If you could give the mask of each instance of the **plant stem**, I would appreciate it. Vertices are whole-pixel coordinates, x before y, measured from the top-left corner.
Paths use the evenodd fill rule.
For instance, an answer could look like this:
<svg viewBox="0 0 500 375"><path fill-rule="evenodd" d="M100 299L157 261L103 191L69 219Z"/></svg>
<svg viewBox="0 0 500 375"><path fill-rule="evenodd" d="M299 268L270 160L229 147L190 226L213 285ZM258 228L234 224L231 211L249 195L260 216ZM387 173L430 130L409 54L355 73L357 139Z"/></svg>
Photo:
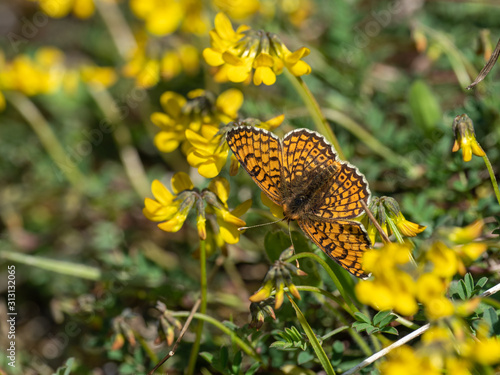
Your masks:
<svg viewBox="0 0 500 375"><path fill-rule="evenodd" d="M206 314L207 306L207 280L206 257L206 244L205 240L200 240L200 267L201 289L201 295L200 314ZM196 362L199 352L203 330L204 321L199 319L198 325L196 329L196 338L192 348L187 369L186 374L190 375L194 374Z"/></svg>
<svg viewBox="0 0 500 375"><path fill-rule="evenodd" d="M137 47L136 41L130 28L116 3L111 1L96 0L98 1L94 1L96 7L108 29L115 45L122 58L126 58L132 49Z"/></svg>
<svg viewBox="0 0 500 375"><path fill-rule="evenodd" d="M87 85L89 92L105 117L113 126L111 132L118 148L120 158L128 178L133 188L140 197L148 196L150 191L149 184L145 171L136 148L132 144L132 136L129 129L123 122L118 110L118 105L108 91L103 87L96 88L94 85Z"/></svg>
<svg viewBox="0 0 500 375"><path fill-rule="evenodd" d="M217 320L207 315L200 313L196 313L192 316L200 321L204 321L214 326L230 337L232 341L244 351L248 355L258 362L262 363L262 360L251 346L240 338L229 328ZM172 312L172 317L186 317L190 315L190 312Z"/></svg>
<svg viewBox="0 0 500 375"><path fill-rule="evenodd" d="M403 156L397 154L383 144L375 137L354 120L342 112L332 109L324 109L323 112L328 119L343 127L355 136L369 148L390 163L394 165L401 166L408 172L413 169L412 163Z"/></svg>
<svg viewBox="0 0 500 375"><path fill-rule="evenodd" d="M334 295L332 293L325 290L317 287L307 286L296 286L297 290L301 291L306 291L320 294L330 299L336 303L341 307L349 314L354 318L355 317L353 311L346 305L345 301ZM288 291L288 288L285 288L285 291Z"/></svg>
<svg viewBox="0 0 500 375"><path fill-rule="evenodd" d="M288 259L286 261L290 262L297 260L295 259L306 258L308 257L313 259L320 264L321 264L332 280L335 284L340 293L344 299L346 303L351 310L351 316L355 312L359 312L358 308L353 304L354 298L347 293L346 292L343 286L340 282L339 279L335 273L322 258L317 255L313 253L307 252L296 254Z"/></svg>
<svg viewBox="0 0 500 375"><path fill-rule="evenodd" d="M497 181L493 169L489 160L486 154L482 157L485 163L489 173L492 183L493 187L497 200L500 206L500 193Z"/></svg>
<svg viewBox="0 0 500 375"><path fill-rule="evenodd" d="M102 276L101 270L97 268L75 263L29 255L16 252L4 251L0 251L0 259L5 259L21 263L26 265L38 267L38 268L57 273L81 278L89 280L100 280Z"/></svg>
<svg viewBox="0 0 500 375"><path fill-rule="evenodd" d="M304 81L301 77L296 77L285 69L285 74L301 97L309 111L315 125L316 130L324 136L334 147L340 158L340 159L345 160L345 156L332 129L328 123L317 102Z"/></svg>
<svg viewBox="0 0 500 375"><path fill-rule="evenodd" d="M84 183L85 179L75 163L64 149L46 120L38 109L30 99L24 95L16 92L11 92L6 94L6 98L18 111L28 123L37 135L40 141L54 163L61 172L60 175L63 175L72 185L76 191L81 192L84 190Z"/></svg>

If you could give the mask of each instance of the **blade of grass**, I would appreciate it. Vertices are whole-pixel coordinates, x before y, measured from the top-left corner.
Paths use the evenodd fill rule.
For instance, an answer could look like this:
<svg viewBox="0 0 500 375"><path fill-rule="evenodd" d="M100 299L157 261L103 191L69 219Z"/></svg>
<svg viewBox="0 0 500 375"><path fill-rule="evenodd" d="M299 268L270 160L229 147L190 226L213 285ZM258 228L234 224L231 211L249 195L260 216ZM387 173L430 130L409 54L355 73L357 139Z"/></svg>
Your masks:
<svg viewBox="0 0 500 375"><path fill-rule="evenodd" d="M295 309L296 315L310 342L315 352L317 357L321 364L327 374L331 375L335 375L335 372L333 368L329 359L324 351L312 329L308 323L305 317L301 311L290 296L286 294L294 309Z"/></svg>

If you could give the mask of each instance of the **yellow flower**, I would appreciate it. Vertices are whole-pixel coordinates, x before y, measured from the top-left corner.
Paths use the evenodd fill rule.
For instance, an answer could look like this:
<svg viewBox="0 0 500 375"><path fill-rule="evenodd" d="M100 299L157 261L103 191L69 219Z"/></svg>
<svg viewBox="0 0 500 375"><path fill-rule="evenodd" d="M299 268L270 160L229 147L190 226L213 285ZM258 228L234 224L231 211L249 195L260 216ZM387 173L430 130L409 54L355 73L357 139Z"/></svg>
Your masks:
<svg viewBox="0 0 500 375"><path fill-rule="evenodd" d="M473 154L480 157L485 156L485 153L475 138L475 134L473 125L472 120L465 114L463 114L455 117L453 125L453 131L455 135L455 141L452 150L454 152L459 151L457 150L462 149L463 156L463 160L467 162L471 160Z"/></svg>
<svg viewBox="0 0 500 375"><path fill-rule="evenodd" d="M210 32L211 42L211 47L204 50L203 55L206 61L210 66L219 67L223 73L215 76L221 80L227 79L233 82L244 82L248 80L254 69L253 81L255 85L271 85L275 83L277 75L281 74L284 66L295 76L309 74L311 70L308 64L301 59L309 54L309 49L303 47L293 53L281 42L277 35L263 31L255 31L245 25L240 26L235 32L229 19L222 13L218 13L215 18L215 29Z"/></svg>
<svg viewBox="0 0 500 375"><path fill-rule="evenodd" d="M182 26L183 31L199 34L206 32L208 22L205 18L201 7L202 3L197 1L189 0L130 0L130 7L133 13L139 18L145 21L147 31L156 36L162 36L170 34Z"/></svg>
<svg viewBox="0 0 500 375"><path fill-rule="evenodd" d="M227 203L229 195L229 182L222 178L216 178L211 181L209 187L200 191L194 187L188 175L183 172L177 172L171 180L173 194L158 180L153 181L152 190L155 199L146 198L143 213L150 220L160 222L157 227L168 232L176 232L182 227L191 208L195 207L197 211L197 219L196 224L200 239L207 240L207 253L213 252L216 248L220 248L226 243L233 244L238 242L240 233L237 229L246 223L238 217L242 215L251 207L251 200L246 201L233 210L229 210Z"/></svg>
<svg viewBox="0 0 500 375"><path fill-rule="evenodd" d="M108 67L102 67L87 65L80 68L80 72L81 80L86 83L97 87L108 88L114 84L117 80L117 76L114 68Z"/></svg>
<svg viewBox="0 0 500 375"><path fill-rule="evenodd" d="M122 72L125 77L134 78L137 87L144 88L149 88L154 86L159 82L160 76L160 60L159 56L151 56L147 52L147 39L145 35L139 35L136 48L129 52L126 63L122 69Z"/></svg>
<svg viewBox="0 0 500 375"><path fill-rule="evenodd" d="M426 256L433 264L434 267L432 272L436 275L445 278L450 278L457 273L458 267L458 263L456 253L441 242L435 242L427 253Z"/></svg>
<svg viewBox="0 0 500 375"><path fill-rule="evenodd" d="M81 19L84 19L89 17L94 13L95 7L93 0L56 0L58 1L50 0L31 0L34 1L38 1L40 7L45 13L51 17L56 18L61 18L66 16L72 11L75 16Z"/></svg>
<svg viewBox="0 0 500 375"><path fill-rule="evenodd" d="M228 15L232 18L240 20L248 17L258 12L261 6L259 0L213 0L214 5L220 10Z"/></svg>
<svg viewBox="0 0 500 375"><path fill-rule="evenodd" d="M389 235L388 227L391 228L391 232L394 232L393 229L400 232L398 236L414 237L426 229L426 227L409 221L405 219L396 200L390 197L376 197L371 200L369 208L376 220L387 235ZM377 229L367 215L363 215L360 219L364 225L373 244L378 233Z"/></svg>
<svg viewBox="0 0 500 375"><path fill-rule="evenodd" d="M419 355L411 347L404 345L390 352L387 356L387 360L381 363L379 367L382 375L399 375L403 374L408 375L420 375L424 374L429 375L441 375L440 369L432 363L428 357Z"/></svg>
<svg viewBox="0 0 500 375"><path fill-rule="evenodd" d="M191 166L198 168L200 174L208 178L215 177L225 164L228 153L228 145L222 142L222 135L218 133L220 124L229 122L235 119L243 102L243 97L240 91L233 89L229 89L221 94L216 100L211 93L201 90L195 90L188 93L189 100L173 92L165 92L160 99L164 112L156 112L151 115L151 121L162 130L155 137L155 144L161 152L171 152L181 146Z"/></svg>
<svg viewBox="0 0 500 375"><path fill-rule="evenodd" d="M404 315L412 315L416 313L418 309L415 293L416 293L416 284L412 277L402 269L409 266L411 254L408 245L393 244L386 244L383 248L376 250L370 250L365 253L363 259L363 268L368 272L372 273L373 279L360 281L355 287L355 291L360 302L367 304L382 311L392 309Z"/></svg>
<svg viewBox="0 0 500 375"><path fill-rule="evenodd" d="M199 58L198 49L191 45L182 44L178 49L165 52L161 58L160 67L160 71L161 75L164 79L169 80L179 75L184 70L189 75L194 75L198 72L200 63L199 62Z"/></svg>
<svg viewBox="0 0 500 375"><path fill-rule="evenodd" d="M288 248L283 251L278 259L270 268L263 282L263 286L248 299L254 303L263 301L270 297L274 285L276 291L275 296L275 309L279 309L283 303L284 297L284 287L286 286L291 294L296 298L301 299L300 295L297 288L293 283L291 275L304 276L307 274L298 268L294 264L285 261L293 254L293 248Z"/></svg>
<svg viewBox="0 0 500 375"><path fill-rule="evenodd" d="M179 194L185 191L192 191L193 185L188 175L183 172L179 172L174 175L171 181L174 196L159 180L154 180L152 186L152 192L155 198L154 200L149 198L145 198L145 207L142 213L150 220L163 222L158 225L159 228L168 232L176 232L181 228L186 218L189 211L194 203L194 199L192 195L188 195L180 196Z"/></svg>
<svg viewBox="0 0 500 375"><path fill-rule="evenodd" d="M472 358L478 363L482 365L491 365L500 363L500 340L496 337L491 337L489 338L483 338L476 342L472 350Z"/></svg>
<svg viewBox="0 0 500 375"><path fill-rule="evenodd" d="M423 232L426 228L426 226L423 226L419 224L411 222L405 219L405 218L401 212L400 211L396 217L392 217L394 221L394 222L402 234L407 237L414 237L419 233Z"/></svg>

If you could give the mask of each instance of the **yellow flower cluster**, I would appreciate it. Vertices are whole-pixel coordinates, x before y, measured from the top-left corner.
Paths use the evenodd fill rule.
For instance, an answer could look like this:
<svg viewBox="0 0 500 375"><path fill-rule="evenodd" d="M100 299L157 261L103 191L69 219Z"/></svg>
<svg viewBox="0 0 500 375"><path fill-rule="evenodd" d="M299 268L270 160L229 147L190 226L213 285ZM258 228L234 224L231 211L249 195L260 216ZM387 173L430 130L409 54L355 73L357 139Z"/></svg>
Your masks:
<svg viewBox="0 0 500 375"><path fill-rule="evenodd" d="M179 75L184 71L187 75L194 75L199 71L200 61L198 49L192 45L188 44L182 44L179 48L166 50L162 47L155 44L155 40L149 40L146 35L137 35L137 47L130 52L126 64L122 67L122 72L125 77L134 78L137 86L143 88L149 88L155 86L161 79L170 80Z"/></svg>
<svg viewBox="0 0 500 375"><path fill-rule="evenodd" d="M253 71L253 81L255 85L271 85L275 83L277 75L281 74L284 68L288 69L295 77L311 73L311 67L301 59L309 54L309 49L303 47L294 52L290 51L279 39L277 35L260 30L256 31L245 25L241 25L235 32L229 19L222 12L215 17L215 29L210 32L211 42L211 47L204 50L203 55L206 61L210 66L219 67L219 71L215 74L215 79L220 82L230 81L235 82L247 82L251 77Z"/></svg>
<svg viewBox="0 0 500 375"><path fill-rule="evenodd" d="M197 228L200 239L207 240L207 252L211 254L216 248L220 248L226 243L233 244L238 242L240 233L237 229L246 223L238 217L247 211L251 204L251 200L244 202L233 210L229 210L227 203L229 195L229 183L226 179L219 177L211 180L208 188L200 191L196 189L188 175L183 172L178 172L171 179L172 194L160 181L155 180L152 185L152 193L156 199L146 198L143 213L150 221L162 222L157 227L168 232L176 232L181 229L191 209L195 207L197 211Z"/></svg>
<svg viewBox="0 0 500 375"><path fill-rule="evenodd" d="M79 81L91 85L101 87L108 87L112 85L116 82L117 76L113 68L107 67L101 67L89 64L69 69L65 65L65 57L62 51L55 48L45 47L38 50L31 56L24 54L17 55L12 61L6 62L0 50L0 111L5 107L5 99L2 92L15 91L28 96L32 96L44 94L52 94L58 91L62 88L69 92L73 92L77 86Z"/></svg>
<svg viewBox="0 0 500 375"><path fill-rule="evenodd" d="M401 212L399 205L394 198L383 196L385 197L374 197L370 203L369 208L372 213L384 232L388 235L391 233L395 234L397 238L403 236L410 237L414 237L418 234L424 231L426 227L419 224L408 221ZM376 236L379 234L377 229L365 213L359 219L363 224L366 229L372 243L375 243Z"/></svg>
<svg viewBox="0 0 500 375"><path fill-rule="evenodd" d="M51 17L56 18L61 18L67 16L71 12L77 17L81 19L85 19L89 17L94 13L95 7L93 0L56 0L58 1L50 0L30 0L38 2L40 7L45 13Z"/></svg>
<svg viewBox="0 0 500 375"><path fill-rule="evenodd" d="M437 325L430 328L423 336L419 348L415 349L409 346L402 346L389 353L386 360L378 366L383 375L397 375L401 374L416 375L424 374L439 375L443 373L457 375L469 375L473 373L482 373L483 367L500 363L500 340L495 337L488 337L483 327L477 333L477 338L464 330L465 325L456 320L452 323L452 328Z"/></svg>
<svg viewBox="0 0 500 375"><path fill-rule="evenodd" d="M222 136L219 132L219 125L227 123L236 119L239 109L243 102L243 95L239 90L229 89L221 94L216 98L210 93L203 90L195 90L188 93L188 99L174 92L165 92L160 99L164 112L154 112L151 117L152 122L161 129L155 138L155 144L161 152L171 152L180 147L187 156L188 163L197 169L202 176L209 178L217 176L225 164L228 154L228 145L222 141Z"/></svg>
<svg viewBox="0 0 500 375"><path fill-rule="evenodd" d="M456 273L465 274L465 264L469 264L480 256L487 248L486 244L473 241L482 234L483 222L476 222L464 228L454 228L447 231L449 247L443 242L437 241L432 244L427 251L423 260L418 268L411 262L410 247L406 244L387 244L381 249L368 251L365 255L363 261L363 266L367 272L371 272L373 276L372 280L360 281L356 286L356 293L360 301L382 311L392 309L404 315L413 315L418 311L418 303L423 304L427 318L434 320L452 315L455 311L455 307L449 299L445 297L451 279Z"/></svg>
<svg viewBox="0 0 500 375"><path fill-rule="evenodd" d="M33 58L25 54L17 55L11 62L6 62L2 54L0 54L0 90L5 91L17 91L29 96L52 93L60 89L66 72L64 64L64 55L60 50L53 48L41 48L34 54Z"/></svg>
<svg viewBox="0 0 500 375"><path fill-rule="evenodd" d="M154 35L161 36L170 34L180 28L184 31L201 35L205 33L208 28L208 20L205 16L202 6L204 2L193 0L130 0L130 7L133 13L139 18L145 21L145 26L148 32Z"/></svg>

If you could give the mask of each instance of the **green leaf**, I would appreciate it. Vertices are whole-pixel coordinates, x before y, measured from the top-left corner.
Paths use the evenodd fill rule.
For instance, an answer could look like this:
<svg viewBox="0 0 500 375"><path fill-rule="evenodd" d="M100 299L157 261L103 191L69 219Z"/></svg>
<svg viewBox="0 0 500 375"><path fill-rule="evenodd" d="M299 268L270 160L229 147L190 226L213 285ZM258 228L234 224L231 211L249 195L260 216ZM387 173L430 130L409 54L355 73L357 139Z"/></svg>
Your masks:
<svg viewBox="0 0 500 375"><path fill-rule="evenodd" d="M458 285L457 292L459 296L462 300L466 300L467 298L467 291L465 283L463 280L459 280Z"/></svg>
<svg viewBox="0 0 500 375"><path fill-rule="evenodd" d="M476 287L478 290L484 287L485 284L487 283L488 279L487 277L483 277L477 281L476 286Z"/></svg>
<svg viewBox="0 0 500 375"><path fill-rule="evenodd" d="M326 373L330 375L335 375L335 372L326 354L320 344L317 338L306 319L296 304L293 299L289 298L290 302L296 313L296 315L310 342L315 352L317 357Z"/></svg>
<svg viewBox="0 0 500 375"><path fill-rule="evenodd" d="M381 330L377 327L371 326L367 328L366 327L366 332L369 334L375 333L380 331Z"/></svg>
<svg viewBox="0 0 500 375"><path fill-rule="evenodd" d="M409 102L412 115L416 125L428 134L432 132L442 117L442 115L439 103L436 97L427 84L421 80L416 80L411 86L409 92Z"/></svg>
<svg viewBox="0 0 500 375"><path fill-rule="evenodd" d="M467 272L464 278L464 282L467 294L467 297L468 299L472 297L474 290L474 281L471 274Z"/></svg>
<svg viewBox="0 0 500 375"><path fill-rule="evenodd" d="M208 363L212 365L213 364L214 356L214 355L208 352L201 352L200 355L203 359L205 359Z"/></svg>
<svg viewBox="0 0 500 375"><path fill-rule="evenodd" d="M302 351L304 352L300 352L297 358L297 363L300 365L312 361L315 357L314 355L306 351Z"/></svg>
<svg viewBox="0 0 500 375"><path fill-rule="evenodd" d="M278 260L281 253L291 245L290 239L288 235L282 231L276 231L274 232L268 232L265 237L264 241L264 245L266 253L269 258L270 262L273 263Z"/></svg>
<svg viewBox="0 0 500 375"><path fill-rule="evenodd" d="M289 342L280 341L276 341L272 343L271 343L270 347L275 348L281 350L291 350L289 349L293 347L293 344Z"/></svg>
<svg viewBox="0 0 500 375"><path fill-rule="evenodd" d="M240 373L240 367L242 360L242 353L239 349L235 354L233 360L232 369L234 374L236 374Z"/></svg>
<svg viewBox="0 0 500 375"><path fill-rule="evenodd" d="M227 347L223 346L220 350L219 358L218 362L219 362L221 367L223 368L227 368L229 353L228 355L228 351Z"/></svg>
<svg viewBox="0 0 500 375"><path fill-rule="evenodd" d="M396 318L391 312L390 310L385 310L387 311L381 311L376 314L373 319L373 324L376 326L381 327L385 326L390 323L390 322Z"/></svg>
<svg viewBox="0 0 500 375"><path fill-rule="evenodd" d="M360 312L355 312L354 314L358 321L364 322L370 324L372 323L371 319L364 314Z"/></svg>
<svg viewBox="0 0 500 375"><path fill-rule="evenodd" d="M373 327L373 325L368 323L358 322L354 322L352 325L353 328L357 330L357 332L362 332L363 330L367 330L368 328Z"/></svg>
<svg viewBox="0 0 500 375"><path fill-rule="evenodd" d="M381 331L381 332L389 334L398 335L398 332L396 328L394 327L384 327Z"/></svg>
<svg viewBox="0 0 500 375"><path fill-rule="evenodd" d="M71 369L73 366L74 362L74 358L72 357L70 358L68 358L65 364L57 369L56 372L53 373L53 375L70 375Z"/></svg>
<svg viewBox="0 0 500 375"><path fill-rule="evenodd" d="M260 364L259 362L255 362L254 364L250 366L250 367L245 373L245 375L252 375L260 368Z"/></svg>
<svg viewBox="0 0 500 375"><path fill-rule="evenodd" d="M498 335L500 330L500 328L499 319L494 308L490 307L484 312L483 317L484 321L488 324L490 333L490 335Z"/></svg>

